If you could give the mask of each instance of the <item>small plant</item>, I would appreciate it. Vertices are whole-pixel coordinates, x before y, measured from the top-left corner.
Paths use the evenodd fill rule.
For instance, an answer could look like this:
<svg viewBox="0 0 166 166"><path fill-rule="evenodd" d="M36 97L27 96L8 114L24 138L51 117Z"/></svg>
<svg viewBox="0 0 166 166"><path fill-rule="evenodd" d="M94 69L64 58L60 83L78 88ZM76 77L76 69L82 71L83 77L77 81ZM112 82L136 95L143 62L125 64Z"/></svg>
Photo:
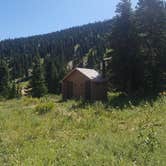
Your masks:
<svg viewBox="0 0 166 166"><path fill-rule="evenodd" d="M140 123L139 130L139 135L138 133L137 141L134 146L137 153L137 157L136 161L142 161L144 165L146 165L151 161L152 155L160 146L160 143L157 137L157 133L154 130L153 126L149 126L151 127L147 130L147 127L141 126L141 124Z"/></svg>
<svg viewBox="0 0 166 166"><path fill-rule="evenodd" d="M35 108L35 112L40 115L44 114L51 111L54 107L54 104L51 102L47 103L42 103L38 104Z"/></svg>

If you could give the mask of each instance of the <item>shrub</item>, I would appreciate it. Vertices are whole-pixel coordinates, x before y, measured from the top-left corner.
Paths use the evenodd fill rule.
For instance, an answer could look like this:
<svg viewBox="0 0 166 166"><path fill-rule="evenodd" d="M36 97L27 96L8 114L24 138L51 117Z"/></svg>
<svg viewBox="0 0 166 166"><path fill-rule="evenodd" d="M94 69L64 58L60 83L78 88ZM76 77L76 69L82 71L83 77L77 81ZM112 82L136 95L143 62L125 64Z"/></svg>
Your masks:
<svg viewBox="0 0 166 166"><path fill-rule="evenodd" d="M42 103L38 104L35 108L35 112L40 115L44 114L51 111L54 107L54 104L51 102L47 103Z"/></svg>
<svg viewBox="0 0 166 166"><path fill-rule="evenodd" d="M142 124L139 124L139 131L137 139L134 145L135 151L135 162L139 165L148 165L148 163L152 162L152 159L153 155L158 148L160 148L160 143L157 137L157 133L154 130L153 126L146 126L145 128L144 124L142 127Z"/></svg>

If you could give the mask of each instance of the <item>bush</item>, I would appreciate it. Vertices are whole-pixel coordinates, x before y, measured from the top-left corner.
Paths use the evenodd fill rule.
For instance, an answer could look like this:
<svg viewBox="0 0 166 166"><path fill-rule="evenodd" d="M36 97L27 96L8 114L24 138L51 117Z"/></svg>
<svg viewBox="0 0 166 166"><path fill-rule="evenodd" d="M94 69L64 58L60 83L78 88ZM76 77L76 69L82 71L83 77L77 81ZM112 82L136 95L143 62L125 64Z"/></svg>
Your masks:
<svg viewBox="0 0 166 166"><path fill-rule="evenodd" d="M54 107L54 105L51 101L50 103L42 103L44 104L40 103L40 104L36 106L35 111L37 114L41 115L51 111Z"/></svg>

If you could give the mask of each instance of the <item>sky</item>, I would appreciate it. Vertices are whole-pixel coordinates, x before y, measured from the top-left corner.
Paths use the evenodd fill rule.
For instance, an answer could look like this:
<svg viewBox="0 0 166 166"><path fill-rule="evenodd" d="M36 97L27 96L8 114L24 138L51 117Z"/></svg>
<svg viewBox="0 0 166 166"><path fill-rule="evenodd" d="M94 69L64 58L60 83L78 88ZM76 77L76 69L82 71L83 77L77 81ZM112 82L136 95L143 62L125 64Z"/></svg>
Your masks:
<svg viewBox="0 0 166 166"><path fill-rule="evenodd" d="M92 22L107 20L111 18L115 15L115 9L116 5L120 0L0 0L0 40L6 39L13 38L23 37L53 32L75 26L79 25L83 25L89 23L94 23ZM132 0L133 6L137 5L136 4L137 0Z"/></svg>

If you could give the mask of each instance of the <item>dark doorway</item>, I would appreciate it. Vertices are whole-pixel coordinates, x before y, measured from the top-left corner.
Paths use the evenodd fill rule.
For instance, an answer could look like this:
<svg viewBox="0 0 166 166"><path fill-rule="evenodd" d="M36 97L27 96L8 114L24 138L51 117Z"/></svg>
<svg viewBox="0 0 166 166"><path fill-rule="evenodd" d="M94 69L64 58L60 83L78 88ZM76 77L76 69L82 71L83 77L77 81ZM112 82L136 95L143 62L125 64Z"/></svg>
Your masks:
<svg viewBox="0 0 166 166"><path fill-rule="evenodd" d="M70 99L73 97L73 82L69 81L67 81L67 98Z"/></svg>
<svg viewBox="0 0 166 166"><path fill-rule="evenodd" d="M90 81L86 81L85 86L85 99L87 100L91 100L91 82Z"/></svg>

